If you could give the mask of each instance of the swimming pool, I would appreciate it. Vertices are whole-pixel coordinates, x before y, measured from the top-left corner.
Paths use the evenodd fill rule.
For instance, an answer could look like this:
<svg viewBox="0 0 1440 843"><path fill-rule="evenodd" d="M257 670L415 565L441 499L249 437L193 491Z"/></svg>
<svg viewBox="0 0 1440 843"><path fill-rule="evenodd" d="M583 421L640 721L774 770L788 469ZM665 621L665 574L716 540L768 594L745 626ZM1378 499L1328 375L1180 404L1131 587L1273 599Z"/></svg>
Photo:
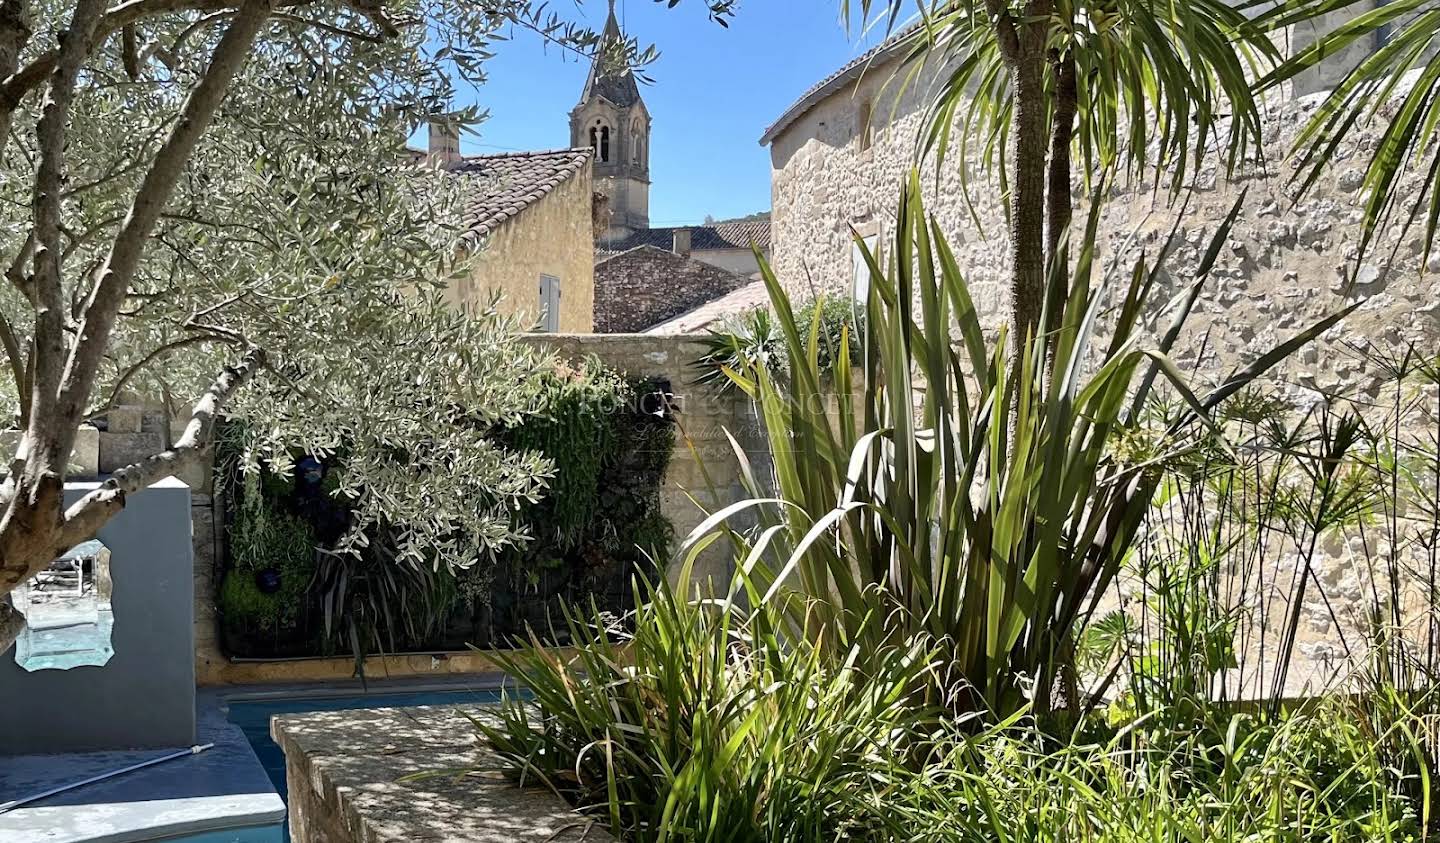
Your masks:
<svg viewBox="0 0 1440 843"><path fill-rule="evenodd" d="M203 689L197 695L197 744L211 747L206 751L188 754L33 801L0 815L0 840L4 843L40 843L44 841L163 840L167 843L280 843L288 839L284 822L287 793L283 752L269 738L269 723L278 714L435 705L480 706L500 699L499 676L459 683L372 682L367 692L358 686L306 685ZM75 783L174 751L166 749L6 757L0 764L0 801Z"/></svg>
<svg viewBox="0 0 1440 843"><path fill-rule="evenodd" d="M283 751L270 738L270 721L275 715L298 713L432 705L483 704L499 702L501 690L497 688L413 691L377 690L369 693L328 696L296 696L273 699L232 699L228 701L228 719L241 729L278 794L288 802Z"/></svg>

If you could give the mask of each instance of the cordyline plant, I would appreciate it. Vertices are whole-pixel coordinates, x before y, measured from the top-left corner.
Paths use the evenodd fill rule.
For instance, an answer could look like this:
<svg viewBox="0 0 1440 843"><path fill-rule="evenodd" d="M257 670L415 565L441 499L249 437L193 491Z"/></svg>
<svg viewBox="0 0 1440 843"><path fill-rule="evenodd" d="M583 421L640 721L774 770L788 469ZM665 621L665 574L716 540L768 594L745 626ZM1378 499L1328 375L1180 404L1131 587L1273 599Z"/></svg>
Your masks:
<svg viewBox="0 0 1440 843"><path fill-rule="evenodd" d="M483 82L482 66L501 27L521 26L575 50L595 50L600 39L527 0L34 0L0 0L0 266L5 273L0 329L8 380L5 396L21 435L0 492L0 652L9 647L24 625L8 595L66 549L93 536L135 493L167 476L202 466L217 414L241 411L261 433L251 453L282 459L296 447L318 454L344 449L348 467L342 491L357 500L357 536L380 519L402 526L400 558L466 564L515 537L509 511L540 492L545 465L531 456L506 453L485 440L486 428L526 411L536 356L511 347L512 326L485 312L471 319L441 308L435 290L461 269L453 259L465 185L407 163L402 141L420 120L433 116L463 124L478 115L448 110L453 78ZM190 419L160 452L116 472L97 489L66 507L62 492L78 426L128 395L195 401ZM727 15L730 1L712 0L711 14ZM625 60L649 57L630 44Z"/></svg>
<svg viewBox="0 0 1440 843"><path fill-rule="evenodd" d="M988 346L967 283L937 223L926 219L916 175L902 194L888 269L867 249L870 277L862 360L850 361L845 342L838 347L833 391L818 371L818 326L798 324L782 287L766 266L763 271L789 357L790 379L779 385L758 366L732 375L759 405L769 439L774 478L759 478L736 446L751 499L720 510L694 531L680 551L688 564L741 511L758 514L759 527L733 537L743 577L762 584L763 598L787 607L798 633L836 648L879 652L920 632L939 640L947 655L949 680L937 689L952 708L1011 713L1032 702L1041 713L1052 709L1052 696L1072 661L1076 635L1114 578L1146 517L1165 459L1187 448L1213 408L1345 316L1348 309L1323 320L1256 359L1203 397L1193 394L1168 357L1240 208L1238 201L1213 238L1196 275L1172 304L1170 322L1153 340L1145 320L1161 265L1140 259L1130 271L1097 272L1094 263L1098 205L1091 211L1072 277L1051 279L1066 286L1054 338L1022 340L1019 366L1012 365L1003 330L996 346ZM1155 428L1142 428L1142 408L1161 377L1182 397L1181 410ZM1111 445L1120 433L1155 443L1148 457L1120 459ZM1066 705L1078 705L1075 687L1064 688Z"/></svg>

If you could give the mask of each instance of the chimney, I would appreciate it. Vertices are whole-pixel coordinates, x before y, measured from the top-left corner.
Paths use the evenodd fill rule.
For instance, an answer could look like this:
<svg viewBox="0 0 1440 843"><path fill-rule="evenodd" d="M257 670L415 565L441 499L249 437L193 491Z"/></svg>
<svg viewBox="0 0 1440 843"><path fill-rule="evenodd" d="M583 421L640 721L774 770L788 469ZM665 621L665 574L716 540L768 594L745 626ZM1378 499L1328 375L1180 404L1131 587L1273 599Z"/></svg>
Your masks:
<svg viewBox="0 0 1440 843"><path fill-rule="evenodd" d="M691 231L687 228L676 228L673 232L673 252L684 257L689 257L691 253Z"/></svg>
<svg viewBox="0 0 1440 843"><path fill-rule="evenodd" d="M458 162L461 158L459 140L459 124L430 119L427 124L428 132L428 161L442 167Z"/></svg>

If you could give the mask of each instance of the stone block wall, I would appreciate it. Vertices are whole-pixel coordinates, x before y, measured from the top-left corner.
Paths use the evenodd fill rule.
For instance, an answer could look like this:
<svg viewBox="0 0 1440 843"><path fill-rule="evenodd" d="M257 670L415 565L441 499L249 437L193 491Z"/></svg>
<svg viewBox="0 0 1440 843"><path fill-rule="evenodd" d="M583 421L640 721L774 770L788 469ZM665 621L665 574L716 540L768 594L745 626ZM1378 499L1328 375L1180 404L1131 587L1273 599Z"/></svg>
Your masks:
<svg viewBox="0 0 1440 843"><path fill-rule="evenodd" d="M622 333L644 331L749 283L749 278L694 258L648 245L634 248L595 264L595 332L600 333Z"/></svg>
<svg viewBox="0 0 1440 843"><path fill-rule="evenodd" d="M518 787L503 771L503 762L478 734L473 718L498 726L493 709L468 705L310 713L275 717L271 724L271 736L285 753L290 836L294 843L379 843L391 841L432 841L436 843L614 843L600 820L575 813L561 798L540 787ZM468 775L437 773L467 769Z"/></svg>
<svg viewBox="0 0 1440 843"><path fill-rule="evenodd" d="M725 433L732 434L758 476L768 471L768 448L751 404L744 396L695 383L696 371L691 365L704 351L696 336L679 335L596 334L590 335L535 335L531 339L575 361L593 355L604 364L633 377L667 378L677 399L677 438L662 492L662 510L675 529L678 543L704 520L708 512L747 496L742 486L740 462ZM732 561L728 550L717 543L703 553L696 577L728 582Z"/></svg>

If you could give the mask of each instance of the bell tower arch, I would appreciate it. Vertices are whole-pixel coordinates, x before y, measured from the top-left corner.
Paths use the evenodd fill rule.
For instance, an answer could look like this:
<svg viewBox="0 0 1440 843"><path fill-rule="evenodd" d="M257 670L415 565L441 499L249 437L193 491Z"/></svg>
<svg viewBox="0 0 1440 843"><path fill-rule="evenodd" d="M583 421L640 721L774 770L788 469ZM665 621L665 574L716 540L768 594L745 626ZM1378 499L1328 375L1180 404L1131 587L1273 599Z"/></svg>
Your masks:
<svg viewBox="0 0 1440 843"><path fill-rule="evenodd" d="M649 226L648 207L651 120L634 74L624 58L626 40L619 26L614 1L610 0L609 14L600 44L579 101L570 113L571 147L590 147L594 152L593 162L595 190L606 195L611 213L610 224L602 240L618 240Z"/></svg>

